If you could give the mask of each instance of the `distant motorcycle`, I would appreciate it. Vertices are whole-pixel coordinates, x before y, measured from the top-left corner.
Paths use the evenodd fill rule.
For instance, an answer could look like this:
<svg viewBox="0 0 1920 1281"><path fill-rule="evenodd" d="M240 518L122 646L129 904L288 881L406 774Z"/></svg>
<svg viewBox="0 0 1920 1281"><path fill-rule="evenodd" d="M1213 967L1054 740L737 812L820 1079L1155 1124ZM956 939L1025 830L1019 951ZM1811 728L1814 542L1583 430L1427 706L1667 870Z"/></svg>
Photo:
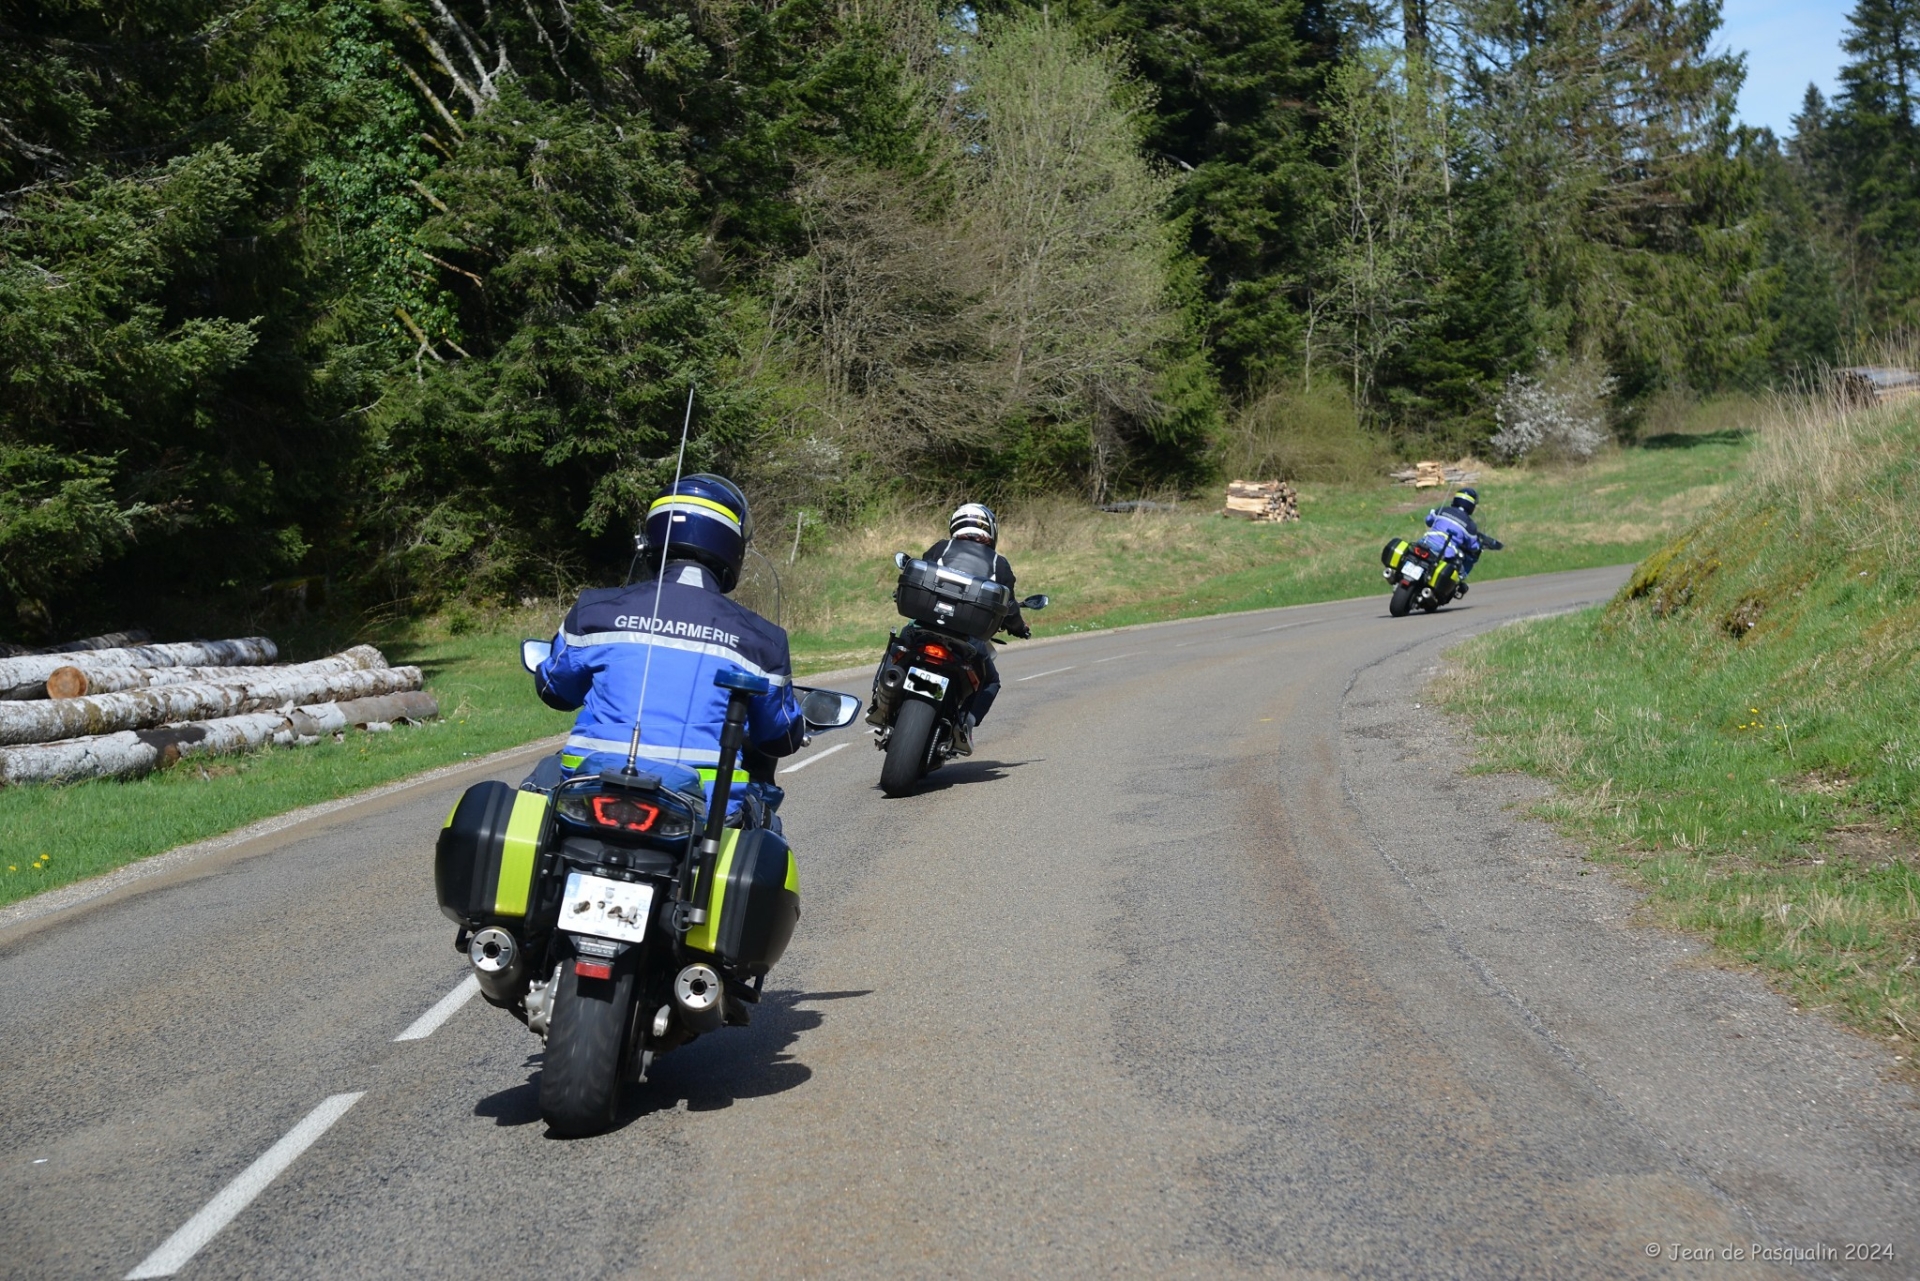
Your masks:
<svg viewBox="0 0 1920 1281"><path fill-rule="evenodd" d="M510 1012L547 1043L539 1094L540 1113L558 1135L594 1133L612 1124L620 1083L643 1078L654 1057L725 1025L745 1023L768 971L783 955L800 917L797 866L775 818L781 789L764 785L729 827L727 799L745 741L749 702L770 687L767 678L727 669L714 678L729 698L711 807L698 786L676 791L630 760L628 769L566 779L556 757L546 759L518 789L493 780L468 789L447 819L436 848L435 879L440 910L459 926L455 947L467 956L486 1001ZM860 713L860 699L831 690L795 688L810 732L847 726ZM548 656L550 642L529 640L522 647L522 663L531 671Z"/></svg>
<svg viewBox="0 0 1920 1281"><path fill-rule="evenodd" d="M910 622L897 633L891 634L873 691L876 747L885 753L880 782L887 797L903 796L923 777L952 758L954 727L965 705L981 683L980 659L993 637L1003 626L1012 606L1011 591L1004 586L896 552L895 561L901 572L895 591L896 610ZM1047 595L1032 595L1018 602L1022 610L1037 611L1047 607Z"/></svg>
<svg viewBox="0 0 1920 1281"><path fill-rule="evenodd" d="M1395 587L1388 608L1393 617L1404 617L1416 606L1430 614L1465 591L1457 562L1422 543L1393 538L1382 551L1383 575Z"/></svg>

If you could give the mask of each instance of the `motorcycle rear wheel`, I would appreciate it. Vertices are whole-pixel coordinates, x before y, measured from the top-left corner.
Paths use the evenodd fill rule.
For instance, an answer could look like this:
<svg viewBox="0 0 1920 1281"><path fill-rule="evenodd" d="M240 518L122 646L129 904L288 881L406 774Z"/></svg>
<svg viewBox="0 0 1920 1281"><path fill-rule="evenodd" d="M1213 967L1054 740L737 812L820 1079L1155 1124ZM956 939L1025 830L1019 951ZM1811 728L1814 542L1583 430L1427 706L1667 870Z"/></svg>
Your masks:
<svg viewBox="0 0 1920 1281"><path fill-rule="evenodd" d="M1413 587L1409 584L1402 582L1395 587L1389 606L1390 615L1394 617L1404 617L1410 612L1413 594Z"/></svg>
<svg viewBox="0 0 1920 1281"><path fill-rule="evenodd" d="M936 717L935 708L929 703L916 699L908 699L899 707L888 743L880 780L882 790L888 797L897 797L908 791L923 775Z"/></svg>
<svg viewBox="0 0 1920 1281"><path fill-rule="evenodd" d="M574 973L572 962L562 965L548 1034L539 1094L541 1116L556 1134L570 1138L605 1131L613 1122L620 1081L620 1061L633 999L634 977L630 969L617 968L614 979L584 979Z"/></svg>

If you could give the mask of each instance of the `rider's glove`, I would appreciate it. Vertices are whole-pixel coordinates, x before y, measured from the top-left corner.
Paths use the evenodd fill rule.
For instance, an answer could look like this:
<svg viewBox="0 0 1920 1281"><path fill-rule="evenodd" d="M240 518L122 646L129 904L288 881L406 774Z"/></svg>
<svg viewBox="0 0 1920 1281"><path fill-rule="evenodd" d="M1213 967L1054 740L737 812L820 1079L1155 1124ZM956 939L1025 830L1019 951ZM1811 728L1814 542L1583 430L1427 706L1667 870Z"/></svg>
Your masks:
<svg viewBox="0 0 1920 1281"><path fill-rule="evenodd" d="M1032 635L1031 627L1023 622L1016 628L1009 628L1010 634L1021 639L1030 639Z"/></svg>

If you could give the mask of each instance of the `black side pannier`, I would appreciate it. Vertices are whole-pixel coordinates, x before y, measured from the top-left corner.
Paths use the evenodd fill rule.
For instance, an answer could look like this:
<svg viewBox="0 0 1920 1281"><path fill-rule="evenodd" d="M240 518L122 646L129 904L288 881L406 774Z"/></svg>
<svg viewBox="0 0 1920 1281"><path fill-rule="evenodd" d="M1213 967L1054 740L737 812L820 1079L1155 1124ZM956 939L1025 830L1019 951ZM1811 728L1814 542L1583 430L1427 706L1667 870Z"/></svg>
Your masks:
<svg viewBox="0 0 1920 1281"><path fill-rule="evenodd" d="M902 569L894 595L899 614L918 623L954 631L975 638L989 637L999 629L1013 603L1010 589L990 579L979 578L915 558Z"/></svg>
<svg viewBox="0 0 1920 1281"><path fill-rule="evenodd" d="M709 919L687 935L688 946L711 954L724 963L752 973L763 973L781 958L792 937L800 914L797 867L791 848L780 835L768 829L729 829L725 834L716 874L709 895Z"/></svg>
<svg viewBox="0 0 1920 1281"><path fill-rule="evenodd" d="M466 925L520 921L527 915L530 893L550 800L547 794L514 789L504 782L487 781L468 788L450 813L437 842L435 862L436 893L442 912L451 919Z"/></svg>

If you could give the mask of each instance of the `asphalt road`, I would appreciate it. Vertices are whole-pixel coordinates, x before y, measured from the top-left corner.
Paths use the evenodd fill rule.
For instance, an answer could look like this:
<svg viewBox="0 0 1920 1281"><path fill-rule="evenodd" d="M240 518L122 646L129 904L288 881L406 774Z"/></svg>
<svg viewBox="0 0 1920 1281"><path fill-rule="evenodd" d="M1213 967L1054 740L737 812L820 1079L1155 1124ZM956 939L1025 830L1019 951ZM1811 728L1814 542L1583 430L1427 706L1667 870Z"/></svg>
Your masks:
<svg viewBox="0 0 1920 1281"><path fill-rule="evenodd" d="M88 901L0 924L0 1275L125 1277L189 1226L181 1277L1104 1274L1365 1276L1920 1275L1920 1110L1879 1052L1632 921L1633 900L1546 830L1507 809L1531 784L1462 777L1458 730L1415 704L1445 645L1508 619L1605 599L1624 576L1614 569L1489 583L1438 616L1390 620L1380 597L1007 647L1006 689L972 760L949 765L912 798L884 800L863 730L821 737L788 775L787 826L801 853L805 918L751 1028L718 1033L661 1060L606 1136L549 1139L536 1113L540 1042L476 1000L404 1041L465 976L430 888L432 837L467 777L442 778L181 863ZM247 1170L258 1193L227 1220L205 1212ZM1814 1261L1728 1260L1758 1244ZM1861 1245L1893 1247L1892 1260L1848 1261ZM1675 1261L1673 1247L1710 1251L1712 1262Z"/></svg>

